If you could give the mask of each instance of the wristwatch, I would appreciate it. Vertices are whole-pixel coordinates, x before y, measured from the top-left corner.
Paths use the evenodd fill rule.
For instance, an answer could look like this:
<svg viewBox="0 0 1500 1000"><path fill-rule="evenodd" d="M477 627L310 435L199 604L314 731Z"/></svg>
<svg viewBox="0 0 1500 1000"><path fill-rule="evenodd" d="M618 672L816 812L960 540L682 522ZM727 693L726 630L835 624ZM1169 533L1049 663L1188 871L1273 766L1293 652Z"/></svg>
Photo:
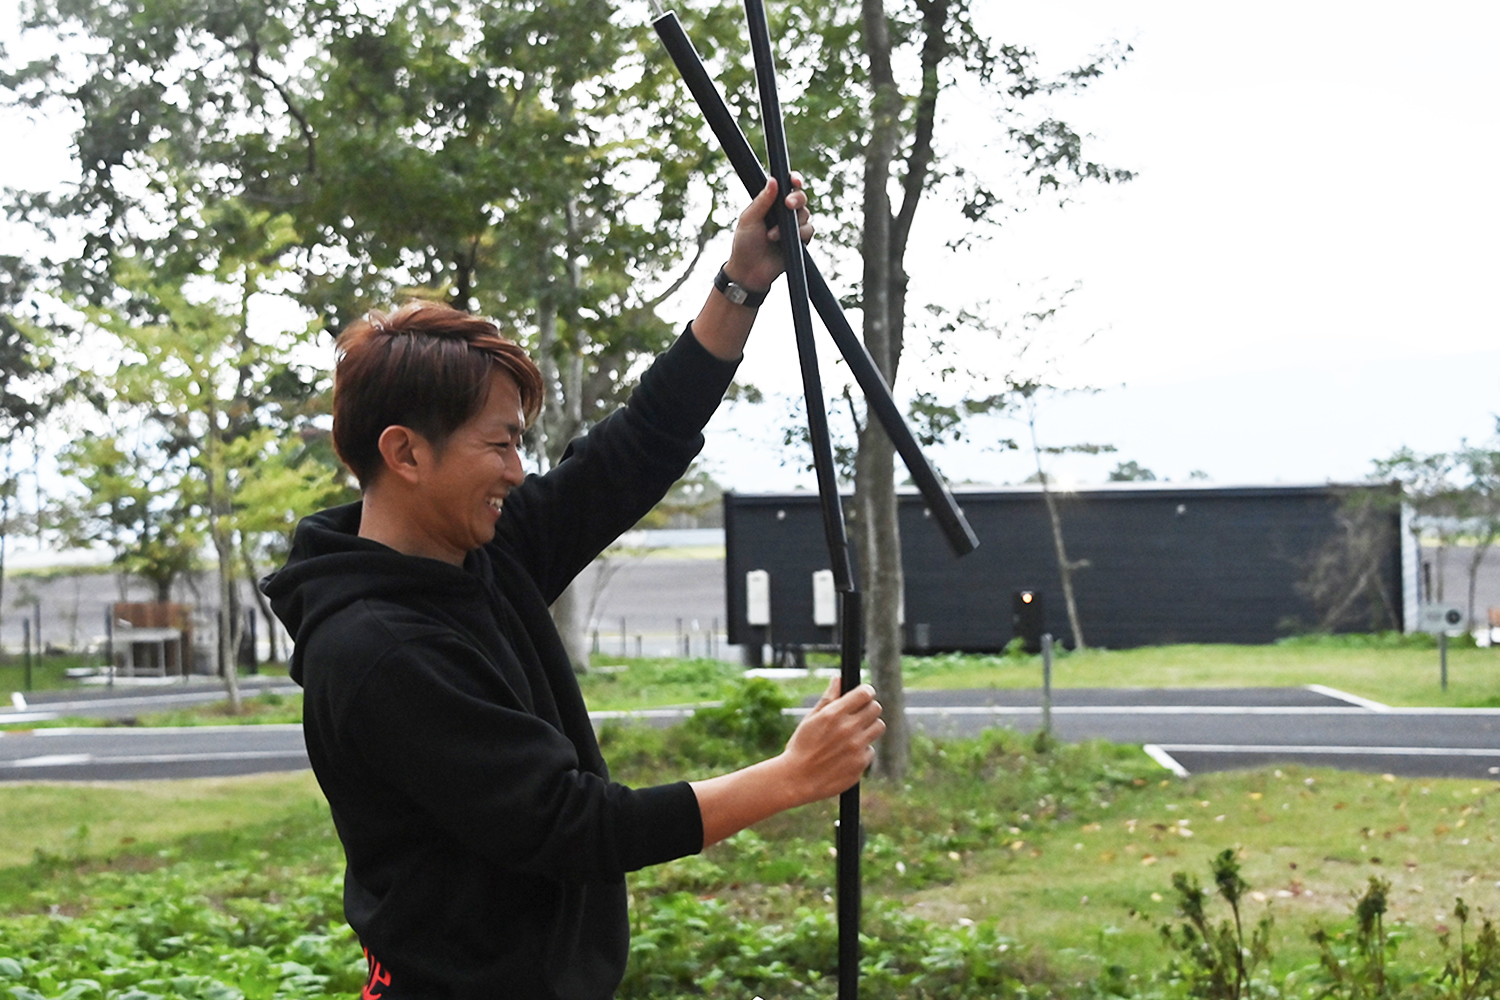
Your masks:
<svg viewBox="0 0 1500 1000"><path fill-rule="evenodd" d="M718 290L733 304L745 306L749 308L758 308L767 297L769 290L754 290L731 280L722 265L714 279L714 287Z"/></svg>

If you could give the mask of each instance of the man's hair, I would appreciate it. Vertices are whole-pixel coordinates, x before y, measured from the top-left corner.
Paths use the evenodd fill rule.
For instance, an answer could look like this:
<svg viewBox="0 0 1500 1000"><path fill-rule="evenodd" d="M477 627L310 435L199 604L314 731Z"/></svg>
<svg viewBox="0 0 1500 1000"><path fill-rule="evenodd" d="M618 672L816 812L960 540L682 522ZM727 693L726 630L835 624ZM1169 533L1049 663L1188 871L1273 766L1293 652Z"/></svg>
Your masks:
<svg viewBox="0 0 1500 1000"><path fill-rule="evenodd" d="M497 369L515 380L525 420L529 427L541 408L544 382L536 365L521 347L503 336L493 322L437 302L414 300L388 314L373 311L344 330L336 340L333 436L335 451L365 489L384 467L378 441L385 429L398 424L419 432L441 451L449 436L484 407L492 375Z"/></svg>

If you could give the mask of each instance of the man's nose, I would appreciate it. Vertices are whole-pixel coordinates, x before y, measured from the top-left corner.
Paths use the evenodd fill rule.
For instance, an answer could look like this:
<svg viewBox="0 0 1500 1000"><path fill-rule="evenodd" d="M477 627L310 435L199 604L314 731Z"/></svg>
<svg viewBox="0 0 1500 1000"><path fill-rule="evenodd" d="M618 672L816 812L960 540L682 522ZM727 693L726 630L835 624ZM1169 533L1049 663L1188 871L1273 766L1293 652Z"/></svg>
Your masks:
<svg viewBox="0 0 1500 1000"><path fill-rule="evenodd" d="M519 450L512 452L510 460L506 464L504 474L506 482L513 487L518 485L525 480L525 470Z"/></svg>

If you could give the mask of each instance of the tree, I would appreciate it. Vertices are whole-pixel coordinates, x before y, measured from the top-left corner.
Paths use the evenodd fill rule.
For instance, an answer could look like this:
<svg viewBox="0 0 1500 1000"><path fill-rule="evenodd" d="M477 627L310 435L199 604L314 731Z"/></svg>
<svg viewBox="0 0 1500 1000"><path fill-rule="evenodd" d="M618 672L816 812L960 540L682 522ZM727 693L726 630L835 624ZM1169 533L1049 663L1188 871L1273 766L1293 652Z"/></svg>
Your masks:
<svg viewBox="0 0 1500 1000"><path fill-rule="evenodd" d="M113 551L115 564L125 572L150 582L158 602L169 602L174 582L196 568L203 540L194 523L188 499L175 489L182 479L181 457L165 452L159 439L136 437L134 447L126 443L119 434L87 431L64 447L59 456L59 471L83 488L80 496L60 499L52 516L65 542L78 547L101 541ZM117 420L124 417L117 407L111 407Z"/></svg>
<svg viewBox="0 0 1500 1000"><path fill-rule="evenodd" d="M1456 498L1456 512L1467 538L1472 544L1468 568L1467 604L1467 628L1472 632L1477 626L1477 586L1479 571L1485 557L1500 536L1500 418L1497 417L1496 434L1486 445L1471 445L1465 440L1454 457L1465 482Z"/></svg>
<svg viewBox="0 0 1500 1000"><path fill-rule="evenodd" d="M141 262L125 257L112 265L121 292L128 295L129 308L83 305L92 326L117 341L116 367L93 373L106 389L110 405L143 414L161 435L152 445L163 460L159 469L169 479L154 494L186 512L184 529L207 537L215 554L220 616L217 657L233 712L240 708L236 661L243 628L240 584L247 568L254 580L253 539L268 531L285 532L296 519L323 505L341 489L333 468L301 455L295 406L290 418L278 411L282 401L276 387L289 381L290 352L316 334L316 329L256 334L250 322L251 303L279 275L279 249L291 238L287 220L231 204L204 218L203 223L240 230L234 251L221 250L196 274L162 277L148 273ZM91 473L96 482L117 466L114 449L94 449L113 462Z"/></svg>
<svg viewBox="0 0 1500 1000"><path fill-rule="evenodd" d="M52 361L44 352L45 336L43 329L27 307L30 287L36 278L35 271L18 257L0 256L0 452L3 456L3 466L0 470L0 619L3 619L6 545L11 529L17 482L13 475L13 449L18 440L30 432L61 398L61 388L51 381Z"/></svg>
<svg viewBox="0 0 1500 1000"><path fill-rule="evenodd" d="M1354 629L1374 631L1401 627L1386 570L1396 528L1393 506L1400 503L1399 493L1388 488L1384 490L1358 489L1347 492L1334 513L1335 532L1310 560L1307 573L1296 588L1312 602L1317 618L1316 630L1327 632Z"/></svg>
<svg viewBox="0 0 1500 1000"><path fill-rule="evenodd" d="M970 230L954 247L967 247L1026 201L1025 188L1060 196L1082 180L1125 181L1131 175L1085 158L1082 136L1063 121L1028 109L1046 95L1084 87L1122 60L1127 50L1114 45L1084 65L1051 79L1040 76L1031 50L986 39L973 25L971 0L863 0L858 4L801 4L783 8L776 30L789 76L804 88L787 119L788 141L798 168L818 181L815 191L821 227L837 244L858 250L862 264L861 307L864 343L888 384L896 386L908 325L909 279L905 264L918 209L930 191L953 200ZM893 778L905 773L910 751L901 674L903 580L895 489L894 447L876 421L865 419L858 427L853 524L866 611L868 659L890 728L878 746L877 772ZM991 100L998 134L977 163L946 154L939 141L941 96L960 79ZM1014 203L1005 188L1004 159L1017 166L1023 180ZM956 403L951 416L961 419L965 405ZM997 410L1007 405L998 394L992 399Z"/></svg>
<svg viewBox="0 0 1500 1000"><path fill-rule="evenodd" d="M1449 453L1418 453L1404 446L1388 458L1376 460L1373 478L1379 481L1399 483L1402 491L1402 501L1410 505L1412 513L1410 528L1419 541L1424 535L1437 541L1436 582L1424 579L1422 599L1428 602L1443 600L1445 593L1443 551L1457 539L1459 526L1454 514L1458 489L1454 459Z"/></svg>
<svg viewBox="0 0 1500 1000"><path fill-rule="evenodd" d="M672 68L657 57L643 25L623 26L606 0L563 0L557 3L408 0L374 8L343 0L164 0L143 11L129 1L36 0L29 21L42 31L78 33L103 44L79 47L84 69L42 59L7 76L15 98L39 107L60 103L82 116L76 140L85 179L75 192L12 198L11 209L60 232L79 231L84 249L56 270L56 280L100 303L117 283L115 250L125 247L143 267L179 271L203 237L193 213L229 199L286 217L296 238L284 251L303 281L293 292L332 332L369 309L415 293L484 312L533 349L548 380L547 413L529 438L542 470L559 460L568 442L624 398L640 358L663 349L675 329L655 314L718 227L723 177L686 114ZM582 638L567 606L559 610L566 634ZM710 33L734 24L721 15L710 20Z"/></svg>
<svg viewBox="0 0 1500 1000"><path fill-rule="evenodd" d="M1462 542L1470 543L1466 600L1467 626L1471 631L1477 626L1477 579L1483 560L1500 536L1500 418L1496 418L1496 435L1483 444L1472 445L1465 439L1455 451L1446 453L1419 453L1404 447L1388 458L1375 461L1375 478L1400 483L1404 501L1412 506L1411 530L1419 537L1429 537L1437 541L1436 581L1423 596L1428 601L1441 601L1445 599L1444 551Z"/></svg>
<svg viewBox="0 0 1500 1000"><path fill-rule="evenodd" d="M1036 472L1035 479L1041 486L1045 505L1048 512L1056 561L1074 648L1078 651L1087 650L1073 586L1073 573L1090 565L1087 559L1071 560L1067 553L1062 526L1061 513L1050 475L1044 467L1043 455L1059 456L1065 454L1100 454L1114 451L1113 445L1087 444L1083 443L1064 446L1041 446L1036 429L1036 396L1042 390L1058 391L1053 387L1034 381L1012 382L1012 391L1022 400Z"/></svg>
<svg viewBox="0 0 1500 1000"><path fill-rule="evenodd" d="M1108 481L1115 482L1127 482L1154 481L1158 478L1150 469L1140 466L1136 460L1119 463L1108 475ZM1199 474L1192 474L1189 478L1206 478Z"/></svg>

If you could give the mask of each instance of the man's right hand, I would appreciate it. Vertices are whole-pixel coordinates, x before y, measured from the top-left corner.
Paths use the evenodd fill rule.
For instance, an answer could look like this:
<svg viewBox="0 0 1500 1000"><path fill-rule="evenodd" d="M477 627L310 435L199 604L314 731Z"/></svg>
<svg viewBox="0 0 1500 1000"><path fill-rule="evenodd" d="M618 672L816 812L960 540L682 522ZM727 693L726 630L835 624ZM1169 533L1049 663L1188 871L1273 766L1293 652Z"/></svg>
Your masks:
<svg viewBox="0 0 1500 1000"><path fill-rule="evenodd" d="M886 729L873 688L865 683L843 695L837 677L796 729L783 752L776 757L726 775L691 783L699 804L706 847L779 812L840 794L858 782L873 758L873 744Z"/></svg>

